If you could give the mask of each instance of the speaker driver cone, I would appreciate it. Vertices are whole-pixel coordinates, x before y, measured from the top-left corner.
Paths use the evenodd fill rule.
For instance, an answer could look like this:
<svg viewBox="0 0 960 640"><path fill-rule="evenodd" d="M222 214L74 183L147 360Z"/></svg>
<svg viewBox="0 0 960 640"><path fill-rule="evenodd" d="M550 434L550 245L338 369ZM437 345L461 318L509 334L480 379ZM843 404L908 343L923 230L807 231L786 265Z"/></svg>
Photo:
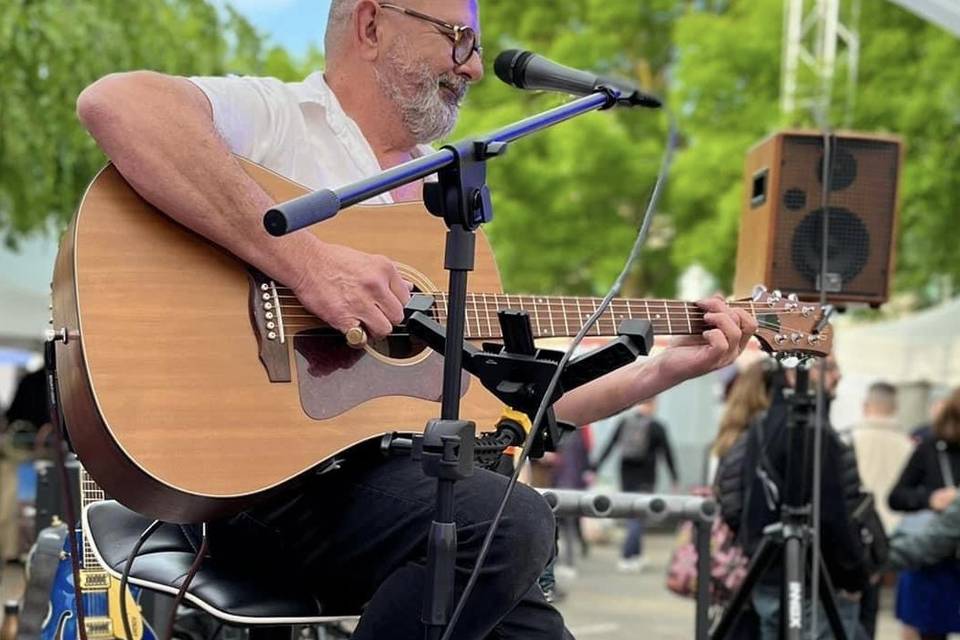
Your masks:
<svg viewBox="0 0 960 640"><path fill-rule="evenodd" d="M839 207L829 207L827 252L828 274L837 274L844 284L848 283L860 273L866 264L870 253L870 235L866 226L860 218L849 210ZM794 230L791 255L795 269L813 285L818 281L822 261L823 209L818 209L809 213Z"/></svg>

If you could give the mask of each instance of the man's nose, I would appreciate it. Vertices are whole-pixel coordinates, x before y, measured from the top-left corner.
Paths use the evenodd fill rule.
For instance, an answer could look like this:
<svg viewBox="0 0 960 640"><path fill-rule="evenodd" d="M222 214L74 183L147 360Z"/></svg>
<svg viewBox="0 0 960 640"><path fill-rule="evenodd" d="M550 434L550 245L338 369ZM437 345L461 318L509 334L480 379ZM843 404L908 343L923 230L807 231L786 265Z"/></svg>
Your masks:
<svg viewBox="0 0 960 640"><path fill-rule="evenodd" d="M482 59L478 53L474 52L465 63L455 68L455 72L460 75L464 76L472 83L478 82L484 75L484 71Z"/></svg>

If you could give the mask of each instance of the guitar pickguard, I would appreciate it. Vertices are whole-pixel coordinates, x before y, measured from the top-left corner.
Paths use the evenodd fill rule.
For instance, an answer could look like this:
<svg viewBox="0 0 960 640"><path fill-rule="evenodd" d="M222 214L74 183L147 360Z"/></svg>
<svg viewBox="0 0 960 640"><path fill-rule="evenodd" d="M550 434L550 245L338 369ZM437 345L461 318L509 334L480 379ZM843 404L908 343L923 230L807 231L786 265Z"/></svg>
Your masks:
<svg viewBox="0 0 960 640"><path fill-rule="evenodd" d="M439 402L442 389L443 358L431 352L424 358L397 361L373 355L368 349L355 349L348 346L341 335L305 332L295 336L293 342L301 405L306 414L317 421L335 417L371 399L386 396L398 396ZM462 380L462 394L467 393L470 376L464 372Z"/></svg>

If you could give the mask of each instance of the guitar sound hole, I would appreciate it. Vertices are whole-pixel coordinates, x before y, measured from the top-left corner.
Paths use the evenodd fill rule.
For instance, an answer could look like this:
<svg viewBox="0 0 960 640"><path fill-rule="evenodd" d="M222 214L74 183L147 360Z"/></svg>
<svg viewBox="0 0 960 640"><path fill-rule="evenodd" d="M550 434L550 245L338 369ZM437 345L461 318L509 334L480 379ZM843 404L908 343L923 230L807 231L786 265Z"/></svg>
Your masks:
<svg viewBox="0 0 960 640"><path fill-rule="evenodd" d="M423 341L409 334L405 325L395 328L392 334L383 339L369 343L370 347L378 353L388 358L400 360L411 359L430 349ZM422 293L421 288L415 285L412 290L413 294Z"/></svg>
<svg viewBox="0 0 960 640"><path fill-rule="evenodd" d="M396 329L394 334L383 339L371 342L369 346L378 353L388 358L401 360L413 358L419 355L423 352L428 349L427 345L421 340L406 333L404 328Z"/></svg>

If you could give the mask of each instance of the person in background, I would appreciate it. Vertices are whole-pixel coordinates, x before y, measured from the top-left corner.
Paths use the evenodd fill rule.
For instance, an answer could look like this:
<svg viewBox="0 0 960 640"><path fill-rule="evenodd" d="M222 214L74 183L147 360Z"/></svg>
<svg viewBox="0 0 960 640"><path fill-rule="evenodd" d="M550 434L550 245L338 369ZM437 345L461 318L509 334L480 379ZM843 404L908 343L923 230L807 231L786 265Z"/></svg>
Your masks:
<svg viewBox="0 0 960 640"><path fill-rule="evenodd" d="M895 481L912 453L913 444L897 420L897 389L886 382L875 382L869 387L863 406L862 419L846 432L849 444L853 446L862 483L866 489L873 494L875 507L887 533L892 533L900 518L893 514L886 503ZM871 639L875 638L876 622L879 605L880 583L870 583L865 589L861 600L860 621L865 636Z"/></svg>
<svg viewBox="0 0 960 640"><path fill-rule="evenodd" d="M656 485L658 458L663 456L674 486L678 485L679 479L670 442L664 425L654 418L656 404L652 397L625 413L617 422L612 436L593 467L598 468L603 464L615 448L620 447L620 482L622 491L648 493L653 491ZM638 518L629 520L627 533L618 565L620 571L641 571L645 565L643 554L643 521Z"/></svg>
<svg viewBox="0 0 960 640"><path fill-rule="evenodd" d="M943 512L957 496L957 483L960 478L960 388L954 390L933 422L932 436L924 439L918 444L889 497L889 505L892 509L907 512L918 512L929 509L935 512ZM945 639L947 634L960 631L960 565L954 559L916 571L910 570L902 572L898 583L896 614L905 626L905 637L927 640Z"/></svg>
<svg viewBox="0 0 960 640"><path fill-rule="evenodd" d="M836 591L836 603L847 637L855 638L859 627L859 599L868 577L864 560L863 544L853 525L851 514L860 496L860 481L852 452L829 425L824 424L821 491L822 558ZM786 467L791 441L788 425L790 414L784 391L795 384L796 371L787 369L772 376L770 405L762 420L754 422L748 432L745 456L740 466L746 495L739 525L739 538L745 552L751 555L755 553L768 526L780 520L782 503L779 499L787 489ZM759 578L752 593L752 604L760 620L760 639L773 640L779 636L783 574L782 557L775 557L765 573ZM827 403L834 398L841 375L835 359L829 355L823 365L823 387ZM818 613L818 628L813 635L820 640L832 637L822 605ZM810 368L810 389L816 389L821 376L820 362ZM812 615L812 600L804 602L803 618L808 621ZM802 498L803 503L812 503L812 486L806 486ZM812 426L808 437L813 439Z"/></svg>
<svg viewBox="0 0 960 640"><path fill-rule="evenodd" d="M919 424L910 431L910 435L916 445L925 438L932 437L933 431L933 423L945 406L949 397L949 389L944 386L937 385L932 388L928 396L928 420Z"/></svg>
<svg viewBox="0 0 960 640"><path fill-rule="evenodd" d="M18 527L19 508L17 500L18 482L17 470L19 465L34 456L40 434L49 431L49 416L46 394L46 381L44 369L25 374L19 381L11 403L0 422L0 562L21 560L21 548L29 545L30 541L21 539Z"/></svg>
<svg viewBox="0 0 960 640"><path fill-rule="evenodd" d="M553 487L559 489L584 490L590 486L590 462L591 436L590 425L586 425L569 434L562 442L554 461L553 470ZM580 518L573 516L558 517L558 531L563 544L561 548L563 552L561 559L564 566L574 569L576 551L578 548L582 556L586 556L589 548L582 531Z"/></svg>
<svg viewBox="0 0 960 640"><path fill-rule="evenodd" d="M958 494L941 513L930 519L926 526L914 533L897 533L890 540L890 554L888 565L891 570L918 569L947 561L960 559L960 494Z"/></svg>
<svg viewBox="0 0 960 640"><path fill-rule="evenodd" d="M734 445L747 430L754 418L770 406L770 373L773 363L766 359L762 359L747 365L731 384L727 393L724 411L716 437L711 447L708 467L707 484L714 484L718 464L730 451Z"/></svg>

